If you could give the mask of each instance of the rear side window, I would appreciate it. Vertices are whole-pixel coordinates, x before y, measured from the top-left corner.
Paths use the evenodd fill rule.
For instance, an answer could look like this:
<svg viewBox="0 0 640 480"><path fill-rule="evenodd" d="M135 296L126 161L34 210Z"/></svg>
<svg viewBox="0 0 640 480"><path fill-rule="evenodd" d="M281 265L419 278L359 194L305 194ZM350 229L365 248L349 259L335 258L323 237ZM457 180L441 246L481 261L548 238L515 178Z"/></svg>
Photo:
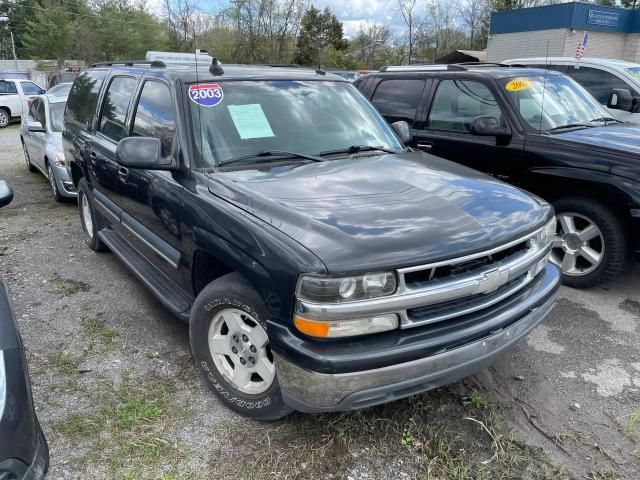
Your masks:
<svg viewBox="0 0 640 480"><path fill-rule="evenodd" d="M392 79L388 80L383 80L376 89L372 99L372 102L378 110L387 120L390 123L403 120L407 122L411 125L413 124L416 112L425 84L425 80L419 79Z"/></svg>
<svg viewBox="0 0 640 480"><path fill-rule="evenodd" d="M5 80L1 81L0 82L0 94L17 94L17 88L14 82L4 81Z"/></svg>
<svg viewBox="0 0 640 480"><path fill-rule="evenodd" d="M103 101L99 129L102 134L116 142L118 142L126 136L125 123L127 114L131 99L137 83L136 79L131 77L114 77L111 81Z"/></svg>
<svg viewBox="0 0 640 480"><path fill-rule="evenodd" d="M45 93L45 91L41 88L35 84L31 82L26 82L22 81L21 84L22 89L25 95L39 95Z"/></svg>
<svg viewBox="0 0 640 480"><path fill-rule="evenodd" d="M92 121L96 111L99 93L107 72L106 70L91 70L82 73L78 76L73 84L69 95L65 112L65 117L81 124L87 128L91 127Z"/></svg>
<svg viewBox="0 0 640 480"><path fill-rule="evenodd" d="M477 81L461 80L445 80L440 82L432 105L427 124L427 128L433 129L468 133L473 119L478 116L492 116L500 119L502 114L495 98L487 86Z"/></svg>
<svg viewBox="0 0 640 480"><path fill-rule="evenodd" d="M170 91L167 85L154 81L147 81L144 85L138 102L134 118L132 135L139 136L159 138L161 141L163 158L170 155L174 137L176 131L175 116Z"/></svg>
<svg viewBox="0 0 640 480"><path fill-rule="evenodd" d="M619 78L608 72L594 68L581 66L580 68L569 68L568 73L575 81L581 85L598 100L600 104L607 104L610 93L612 89L624 89L631 90L632 95L638 95L629 85Z"/></svg>

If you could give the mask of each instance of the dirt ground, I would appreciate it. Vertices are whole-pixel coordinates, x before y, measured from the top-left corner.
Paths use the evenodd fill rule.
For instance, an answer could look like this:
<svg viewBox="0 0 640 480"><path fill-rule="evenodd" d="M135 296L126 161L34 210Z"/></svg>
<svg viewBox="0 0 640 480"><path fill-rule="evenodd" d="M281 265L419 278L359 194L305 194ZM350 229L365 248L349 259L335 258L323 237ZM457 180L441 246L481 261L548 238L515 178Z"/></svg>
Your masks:
<svg viewBox="0 0 640 480"><path fill-rule="evenodd" d="M0 176L13 186L15 202L0 211L0 273L8 285L27 352L37 413L51 447L50 479L184 479L268 478L397 479L424 478L450 479L539 478L640 479L640 269L636 265L623 279L588 292L564 288L553 316L496 365L465 381L402 401L350 414L312 415L294 414L283 421L263 424L239 417L221 405L200 380L191 358L187 327L169 315L111 253L96 254L83 245L75 202L55 204L43 176L26 171L16 125L0 131Z"/></svg>

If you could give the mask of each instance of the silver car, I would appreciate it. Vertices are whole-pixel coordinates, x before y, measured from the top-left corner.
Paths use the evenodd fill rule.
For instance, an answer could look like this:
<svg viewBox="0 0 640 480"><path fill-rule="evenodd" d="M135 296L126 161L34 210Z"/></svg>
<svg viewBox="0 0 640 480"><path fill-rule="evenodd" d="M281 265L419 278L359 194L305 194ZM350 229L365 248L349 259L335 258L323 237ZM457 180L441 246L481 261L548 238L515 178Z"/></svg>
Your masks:
<svg viewBox="0 0 640 480"><path fill-rule="evenodd" d="M61 133L63 122L63 117L67 96L47 93L34 98L26 115L23 115L20 132L20 136L28 169L32 172L38 170L47 177L55 200L60 202L65 198L76 198L77 193L65 167Z"/></svg>

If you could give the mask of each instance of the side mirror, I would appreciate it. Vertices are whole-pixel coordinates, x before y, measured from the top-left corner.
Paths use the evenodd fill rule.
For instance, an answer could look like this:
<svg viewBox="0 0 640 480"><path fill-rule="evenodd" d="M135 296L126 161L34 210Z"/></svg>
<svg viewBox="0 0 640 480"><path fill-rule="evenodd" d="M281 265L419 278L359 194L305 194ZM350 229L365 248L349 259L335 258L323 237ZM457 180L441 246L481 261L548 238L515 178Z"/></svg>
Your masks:
<svg viewBox="0 0 640 480"><path fill-rule="evenodd" d="M473 135L482 136L509 137L511 134L510 128L503 126L498 118L493 116L478 116L473 119L471 124L469 130Z"/></svg>
<svg viewBox="0 0 640 480"><path fill-rule="evenodd" d="M0 207L3 207L7 205L12 201L14 194L10 186L4 181L0 179Z"/></svg>
<svg viewBox="0 0 640 480"><path fill-rule="evenodd" d="M412 137L411 131L409 125L406 121L397 121L390 125L394 131L398 136L402 142L406 144L411 141Z"/></svg>
<svg viewBox="0 0 640 480"><path fill-rule="evenodd" d="M45 132L45 130L42 125L39 121L35 121L31 122L27 122L26 127L29 132L34 133L41 133Z"/></svg>
<svg viewBox="0 0 640 480"><path fill-rule="evenodd" d="M118 144L116 150L116 161L120 164L127 167L154 170L168 170L172 169L172 163L170 159L163 158L161 152L161 142L159 138L145 137L128 137L121 140Z"/></svg>
<svg viewBox="0 0 640 480"><path fill-rule="evenodd" d="M630 90L626 89L612 89L609 95L609 98L607 104L608 108L621 110L626 111L631 111L633 104L633 98Z"/></svg>

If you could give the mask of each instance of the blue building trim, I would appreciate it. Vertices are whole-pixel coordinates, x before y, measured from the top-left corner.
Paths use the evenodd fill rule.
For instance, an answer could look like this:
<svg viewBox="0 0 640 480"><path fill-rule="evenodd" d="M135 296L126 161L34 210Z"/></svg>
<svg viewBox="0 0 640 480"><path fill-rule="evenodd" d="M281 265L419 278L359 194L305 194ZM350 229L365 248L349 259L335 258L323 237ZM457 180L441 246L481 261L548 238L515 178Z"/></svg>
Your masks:
<svg viewBox="0 0 640 480"><path fill-rule="evenodd" d="M490 34L510 33L563 28L581 30L622 33L640 33L640 10L634 10L596 5L591 3L577 2L559 4L492 13L491 17Z"/></svg>

